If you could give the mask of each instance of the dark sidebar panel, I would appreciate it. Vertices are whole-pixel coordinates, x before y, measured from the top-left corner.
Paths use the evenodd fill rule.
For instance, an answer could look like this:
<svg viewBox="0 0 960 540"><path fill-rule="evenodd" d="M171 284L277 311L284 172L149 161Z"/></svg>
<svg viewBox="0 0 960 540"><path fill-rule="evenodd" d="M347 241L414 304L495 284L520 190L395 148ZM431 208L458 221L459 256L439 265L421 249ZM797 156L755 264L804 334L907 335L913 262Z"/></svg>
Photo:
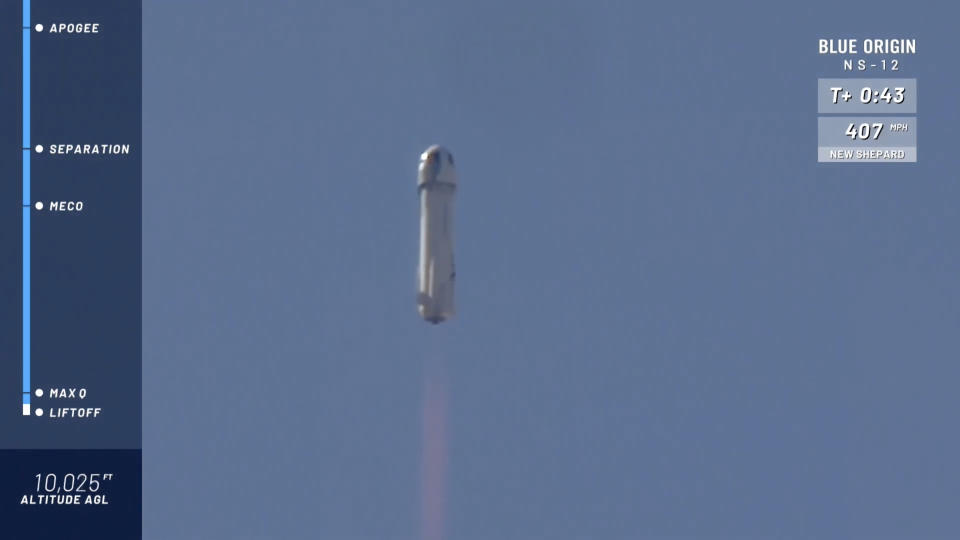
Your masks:
<svg viewBox="0 0 960 540"><path fill-rule="evenodd" d="M0 539L135 539L141 534L141 0L13 0L0 3L0 61L4 75L0 80L0 238L4 255L0 261L0 453Z"/></svg>

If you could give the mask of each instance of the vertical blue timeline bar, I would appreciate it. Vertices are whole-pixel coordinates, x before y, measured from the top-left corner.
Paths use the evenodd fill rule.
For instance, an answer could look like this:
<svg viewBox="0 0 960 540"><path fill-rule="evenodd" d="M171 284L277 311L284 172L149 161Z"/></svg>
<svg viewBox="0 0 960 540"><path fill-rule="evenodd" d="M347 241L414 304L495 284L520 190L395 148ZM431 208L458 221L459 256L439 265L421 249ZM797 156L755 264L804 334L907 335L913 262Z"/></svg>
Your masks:
<svg viewBox="0 0 960 540"><path fill-rule="evenodd" d="M30 243L30 207L23 207L23 233L24 237L23 248L23 325L23 354L22 358L23 364L23 404L29 404L30 402L31 334L30 321L31 317L30 286L30 260L31 256ZM25 159L29 159L29 155L25 155Z"/></svg>
<svg viewBox="0 0 960 540"><path fill-rule="evenodd" d="M30 131L31 127L30 118L30 81L31 83L30 70L31 63L30 56L30 40L31 0L23 0L23 26L22 30L23 40L22 68L23 76L22 80L23 94L22 124L23 142L23 148L30 148ZM27 197L30 194L26 190L24 193L24 204L29 204ZM24 180L24 186L29 186L29 177L25 173Z"/></svg>
<svg viewBox="0 0 960 540"><path fill-rule="evenodd" d="M22 165L23 198L22 217L22 338L23 402L25 406L30 404L31 336L31 285L30 281L31 267L31 233L30 229L31 211L30 205L31 199L30 189L31 183L30 163L31 159L31 124L30 120L31 66L30 44L31 40L31 27L30 0L23 0L23 23L22 34L23 38L22 69L22 132L23 136Z"/></svg>

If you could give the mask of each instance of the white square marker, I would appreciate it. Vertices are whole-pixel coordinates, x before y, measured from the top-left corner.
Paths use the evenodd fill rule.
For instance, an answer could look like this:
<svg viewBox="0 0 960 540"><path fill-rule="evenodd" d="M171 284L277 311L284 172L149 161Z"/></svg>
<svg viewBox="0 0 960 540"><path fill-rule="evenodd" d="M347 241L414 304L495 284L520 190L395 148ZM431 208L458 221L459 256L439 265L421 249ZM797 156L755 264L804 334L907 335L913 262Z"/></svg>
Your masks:
<svg viewBox="0 0 960 540"><path fill-rule="evenodd" d="M31 408L29 404L23 404L22 407L22 414L25 416L30 416L31 412Z"/></svg>

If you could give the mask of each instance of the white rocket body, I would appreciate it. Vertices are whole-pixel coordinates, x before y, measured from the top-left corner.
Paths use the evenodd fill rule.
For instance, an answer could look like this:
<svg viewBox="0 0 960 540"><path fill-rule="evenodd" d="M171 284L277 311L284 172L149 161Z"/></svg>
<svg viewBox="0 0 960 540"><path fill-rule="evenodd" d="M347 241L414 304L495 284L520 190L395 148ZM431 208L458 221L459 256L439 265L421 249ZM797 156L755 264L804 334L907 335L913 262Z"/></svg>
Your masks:
<svg viewBox="0 0 960 540"><path fill-rule="evenodd" d="M418 311L423 319L434 324L449 320L454 314L454 293L455 271L453 248L453 226L454 198L457 185L456 174L452 155L445 148L435 145L427 149L421 156L419 165L418 186L420 201L420 253L418 269L418 292L417 297Z"/></svg>

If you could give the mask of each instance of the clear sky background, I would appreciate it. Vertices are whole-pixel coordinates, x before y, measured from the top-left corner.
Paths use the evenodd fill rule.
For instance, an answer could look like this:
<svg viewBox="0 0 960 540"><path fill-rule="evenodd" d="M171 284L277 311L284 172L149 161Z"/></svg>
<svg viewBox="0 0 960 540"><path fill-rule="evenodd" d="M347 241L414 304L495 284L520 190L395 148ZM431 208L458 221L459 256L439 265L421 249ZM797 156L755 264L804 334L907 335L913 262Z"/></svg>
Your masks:
<svg viewBox="0 0 960 540"><path fill-rule="evenodd" d="M148 539L415 539L418 535L422 360L432 353L448 358L450 382L449 538L467 540L717 538L957 538L960 489L957 382L960 377L960 283L956 16L899 2L795 4L792 8L581 2L144 1L144 532ZM841 75L840 59L817 56L817 37L917 37L918 55L901 57L902 75L919 78L919 163L912 165L817 165L816 160L816 78ZM458 161L457 319L435 328L419 320L413 304L419 221L415 176L418 154L435 141L449 146Z"/></svg>

